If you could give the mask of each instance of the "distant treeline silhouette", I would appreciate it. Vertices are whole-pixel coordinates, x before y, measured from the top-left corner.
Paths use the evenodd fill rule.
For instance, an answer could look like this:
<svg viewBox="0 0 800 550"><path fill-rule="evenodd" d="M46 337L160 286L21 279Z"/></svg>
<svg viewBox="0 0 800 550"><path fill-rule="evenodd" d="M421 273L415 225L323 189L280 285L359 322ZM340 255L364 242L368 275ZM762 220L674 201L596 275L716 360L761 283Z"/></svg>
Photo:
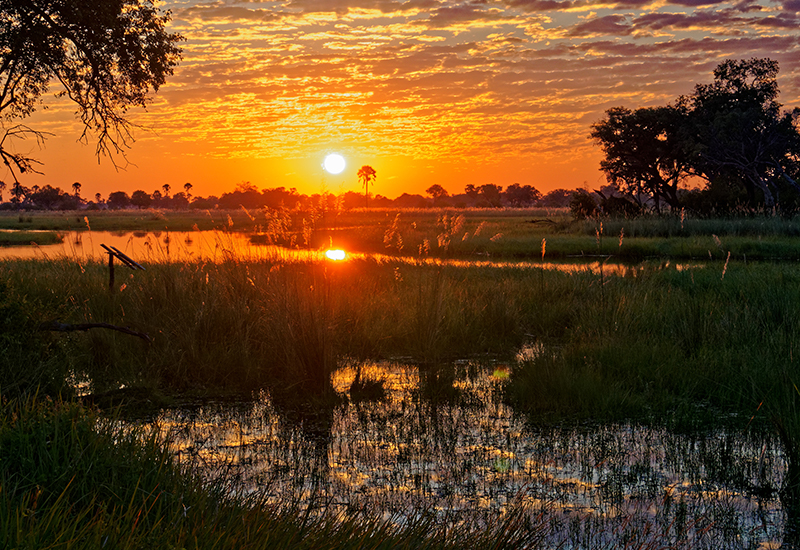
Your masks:
<svg viewBox="0 0 800 550"><path fill-rule="evenodd" d="M50 210L109 209L114 210L151 208L177 210L199 209L278 208L311 208L342 209L364 208L365 194L348 191L340 194L322 193L304 195L293 189L283 187L260 189L248 182L237 185L234 191L217 196L195 196L191 193L193 186L189 183L185 184L182 191L171 193L171 186L166 184L150 193L139 189L129 195L123 191L112 191L105 197L97 192L91 200L80 196L81 184L77 182L72 185L72 194L50 185L26 187L18 183L13 185L7 198L3 196L8 187L0 181L0 210ZM505 189L500 185L488 184L479 186L467 185L464 193L451 195L438 184L427 189L426 195L404 193L393 200L379 194L370 197L370 207L380 208L483 207L487 208L540 206L545 207L567 207L575 190L558 189L543 195L531 185L512 184Z"/></svg>

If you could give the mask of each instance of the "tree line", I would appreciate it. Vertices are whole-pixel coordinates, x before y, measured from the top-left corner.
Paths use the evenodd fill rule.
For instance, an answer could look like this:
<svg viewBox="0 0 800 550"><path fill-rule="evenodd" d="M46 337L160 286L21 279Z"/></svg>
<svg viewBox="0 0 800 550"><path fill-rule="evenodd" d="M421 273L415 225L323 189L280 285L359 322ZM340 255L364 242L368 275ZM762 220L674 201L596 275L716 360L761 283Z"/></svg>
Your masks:
<svg viewBox="0 0 800 550"><path fill-rule="evenodd" d="M72 184L71 193L50 185L26 187L17 182L10 187L0 181L0 210L52 210L145 209L152 208L178 210L194 209L283 208L308 208L343 209L364 208L365 194L349 191L336 195L331 193L301 194L296 189L283 187L260 189L248 182L241 183L232 191L216 196L196 196L192 193L193 185L187 182L176 193L168 183L149 193L141 189L129 194L123 191L112 191L105 197L97 192L92 199L81 196L82 185L78 182ZM464 193L451 194L436 183L426 191L426 195L404 193L393 200L379 194L369 196L369 207L388 208L424 208L439 207L462 208L474 207L483 208L518 207L567 207L576 191L558 188L546 194L540 193L534 186L513 184L505 188L496 184L466 185ZM4 198L5 191L11 192Z"/></svg>
<svg viewBox="0 0 800 550"><path fill-rule="evenodd" d="M700 214L723 213L745 210L775 209L784 212L796 212L800 207L800 133L798 129L800 109L785 110L777 100L779 93L777 81L779 66L775 60L754 58L749 60L727 60L716 67L712 84L696 84L692 95L682 96L666 106L638 108L615 107L607 110L605 118L591 126L591 137L603 150L605 157L601 162L601 168L612 187L631 203L630 210L690 209ZM589 209L588 194L578 198Z"/></svg>

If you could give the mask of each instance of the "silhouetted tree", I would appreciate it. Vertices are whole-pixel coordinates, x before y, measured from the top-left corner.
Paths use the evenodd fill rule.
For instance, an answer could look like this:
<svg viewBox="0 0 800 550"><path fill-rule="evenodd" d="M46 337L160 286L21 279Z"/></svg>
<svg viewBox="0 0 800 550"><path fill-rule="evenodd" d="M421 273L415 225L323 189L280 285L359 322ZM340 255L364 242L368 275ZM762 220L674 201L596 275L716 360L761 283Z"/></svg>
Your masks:
<svg viewBox="0 0 800 550"><path fill-rule="evenodd" d="M582 219L596 217L599 213L597 202L591 194L584 190L578 190L572 193L569 204L570 210L574 219Z"/></svg>
<svg viewBox="0 0 800 550"><path fill-rule="evenodd" d="M357 175L359 179L365 189L365 207L368 207L368 198L369 194L368 191L369 185L375 181L376 177L376 172L371 166L365 165L358 170Z"/></svg>
<svg viewBox="0 0 800 550"><path fill-rule="evenodd" d="M166 183L162 185L163 192L164 190L164 195L163 195L165 199L169 199L170 195L171 186Z"/></svg>
<svg viewBox="0 0 800 550"><path fill-rule="evenodd" d="M130 200L131 204L135 206L140 209L144 209L149 207L152 201L152 198L149 194L142 190L137 190L132 193Z"/></svg>
<svg viewBox="0 0 800 550"><path fill-rule="evenodd" d="M517 207L531 206L542 197L541 193L536 189L530 185L521 186L517 182L508 187L504 193L505 200L511 205Z"/></svg>
<svg viewBox="0 0 800 550"><path fill-rule="evenodd" d="M775 197L782 183L800 191L800 186L797 182L800 154L800 137L797 126L800 110L782 111L777 99L779 91L776 78L779 71L778 61L754 58L749 60L726 60L715 69L713 84L697 85L691 98L691 142L696 155L693 161L698 172L710 181L720 178L731 178L743 184L752 207L761 199L768 208L775 204Z"/></svg>
<svg viewBox="0 0 800 550"><path fill-rule="evenodd" d="M188 209L189 205L189 202L184 192L178 192L173 195L170 201L170 206L174 209Z"/></svg>
<svg viewBox="0 0 800 550"><path fill-rule="evenodd" d="M58 82L65 90L65 95L77 105L77 115L83 126L82 142L92 133L97 135L96 155L122 154L131 141L131 124L124 116L130 106L145 106L151 92L159 89L180 59L179 36L165 31L170 14L162 14L151 2L144 0L116 0L92 2L73 2L46 0L0 0L0 115L7 121L22 121L33 113L52 82ZM0 158L9 168L16 182L18 172L36 172L37 160L15 150L11 143L17 139L32 138L41 144L46 134L21 123L4 125L0 139Z"/></svg>
<svg viewBox="0 0 800 550"><path fill-rule="evenodd" d="M483 184L478 189L478 196L484 201L486 205L497 208L502 206L501 194L502 192L502 187L494 184Z"/></svg>
<svg viewBox="0 0 800 550"><path fill-rule="evenodd" d="M707 181L705 189L714 193L696 192L689 197L694 203L705 198L738 197L737 186L746 192L749 204L754 207L761 203L769 208L775 205L781 189L788 189L797 199L800 195L800 132L798 128L800 109L785 112L777 101L778 91L777 80L778 62L768 59L727 60L715 68L713 84L697 84L692 96L679 98L674 105L630 111L622 106L607 110L607 118L593 125L591 135L603 148L606 157L600 164L609 181L637 201L642 194L652 197L656 211L662 201L673 207L683 206L679 186L688 176L699 176Z"/></svg>
<svg viewBox="0 0 800 550"><path fill-rule="evenodd" d="M676 106L643 108L632 111L623 107L616 107L606 111L606 118L592 126L591 137L602 147L605 157L600 163L608 181L624 193L635 198L646 195L652 198L658 212L662 201L674 208L679 207L679 185L692 174L690 147L686 140L686 131L688 119L688 109L683 101Z"/></svg>
<svg viewBox="0 0 800 550"><path fill-rule="evenodd" d="M479 192L473 184L467 184L465 187L465 193L467 197L473 200L477 200L479 196Z"/></svg>
<svg viewBox="0 0 800 550"><path fill-rule="evenodd" d="M29 197L30 202L35 208L49 210L55 209L59 204L64 194L62 190L45 184L43 187L36 186L35 191L32 187Z"/></svg>
<svg viewBox="0 0 800 550"><path fill-rule="evenodd" d="M120 191L116 191L109 194L107 202L109 208L114 209L121 209L125 208L130 205L130 199L126 192Z"/></svg>
<svg viewBox="0 0 800 550"><path fill-rule="evenodd" d="M77 199L80 199L80 193L82 185L78 182L74 182L72 185L72 189L74 194Z"/></svg>
<svg viewBox="0 0 800 550"><path fill-rule="evenodd" d="M442 186L438 184L434 184L427 189L426 193L432 197L435 206L438 204L449 196L449 194Z"/></svg>
<svg viewBox="0 0 800 550"><path fill-rule="evenodd" d="M185 195L187 200L191 200L191 193L190 193L193 186L192 184L188 182L184 184Z"/></svg>
<svg viewBox="0 0 800 550"><path fill-rule="evenodd" d="M545 194L539 202L541 206L548 207L564 207L569 206L570 199L574 191L565 189L556 189Z"/></svg>
<svg viewBox="0 0 800 550"><path fill-rule="evenodd" d="M238 184L233 192L229 193L225 193L220 197L219 202L220 208L229 209L233 209L242 207L249 208L258 208L264 205L264 198L256 186L248 181Z"/></svg>

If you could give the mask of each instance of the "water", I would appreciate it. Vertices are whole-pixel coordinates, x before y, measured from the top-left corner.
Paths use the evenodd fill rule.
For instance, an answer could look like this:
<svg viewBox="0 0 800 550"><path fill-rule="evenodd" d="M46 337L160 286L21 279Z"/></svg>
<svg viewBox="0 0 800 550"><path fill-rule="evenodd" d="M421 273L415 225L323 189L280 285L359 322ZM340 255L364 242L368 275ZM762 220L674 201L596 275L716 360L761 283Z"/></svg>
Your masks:
<svg viewBox="0 0 800 550"><path fill-rule="evenodd" d="M60 232L63 237L62 243L47 245L0 247L0 259L36 259L45 260L64 257L84 261L88 259L104 259L108 256L101 244L115 247L139 263L157 262L181 262L197 260L218 262L235 258L244 261L273 260L279 257L281 261L316 261L324 259L324 251L293 249L251 243L249 234L217 231L157 231L153 232L70 231ZM485 258L455 259L421 257L402 257L380 254L347 253L349 258L369 258L382 263L402 263L460 267L487 267L501 269L538 269L557 270L570 273L586 271L598 273L602 270L607 275L636 275L648 266L668 267L671 263L658 261L654 264L644 262L633 265L609 262L597 257L577 258L567 262L518 261L493 260ZM682 263L673 266L680 270L695 267L703 264Z"/></svg>
<svg viewBox="0 0 800 550"><path fill-rule="evenodd" d="M621 537L693 548L749 548L781 540L784 519L777 494L787 466L776 440L741 430L685 435L674 434L663 428L626 424L579 426L530 423L501 400L505 368L466 362L432 369L394 363L374 364L361 374L383 381L388 392L385 401L354 402L346 398L356 371L348 367L336 373L333 386L344 402L330 408L294 400L275 400L266 391L250 402L213 403L162 412L154 422L171 437L177 456L212 476L230 475L232 491L259 494L274 505L299 504L304 508L349 514L364 512L398 522L424 512L438 514L443 521L479 526L514 510L525 510L532 527L544 529L548 547L589 548L615 546Z"/></svg>

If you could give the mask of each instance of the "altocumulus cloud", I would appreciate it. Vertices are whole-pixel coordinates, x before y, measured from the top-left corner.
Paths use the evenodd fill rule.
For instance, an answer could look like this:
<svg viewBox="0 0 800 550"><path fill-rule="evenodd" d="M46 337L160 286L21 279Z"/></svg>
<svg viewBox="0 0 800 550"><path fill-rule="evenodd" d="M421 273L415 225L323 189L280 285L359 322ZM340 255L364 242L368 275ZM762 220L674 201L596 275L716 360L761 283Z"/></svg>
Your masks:
<svg viewBox="0 0 800 550"><path fill-rule="evenodd" d="M164 2L174 15L173 28L186 36L184 61L141 122L158 126L161 136L207 144L209 154L233 156L302 156L310 149L337 141L351 143L354 149L427 157L478 158L493 146L496 155L534 163L557 157L561 163L586 155L593 146L587 138L589 125L613 105L641 106L663 104L711 79L710 70L724 59L769 56L781 62L781 100L789 106L800 101L800 0L731 2L726 0L617 0L481 0L457 2L430 0L323 0L182 2Z"/></svg>

